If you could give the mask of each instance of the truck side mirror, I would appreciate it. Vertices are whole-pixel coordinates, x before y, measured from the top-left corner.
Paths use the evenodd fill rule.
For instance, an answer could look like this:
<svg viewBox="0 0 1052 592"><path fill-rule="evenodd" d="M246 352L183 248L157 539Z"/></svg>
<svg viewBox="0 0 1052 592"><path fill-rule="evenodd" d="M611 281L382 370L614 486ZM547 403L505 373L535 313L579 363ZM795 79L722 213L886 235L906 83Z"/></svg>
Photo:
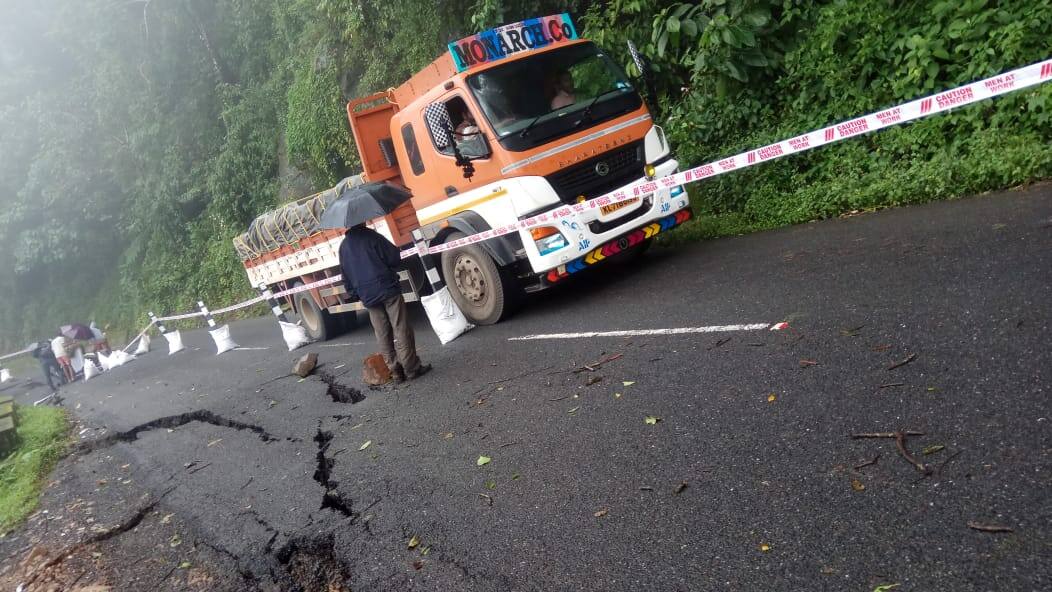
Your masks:
<svg viewBox="0 0 1052 592"><path fill-rule="evenodd" d="M440 150L444 150L453 146L452 121L446 104L440 102L428 104L424 111L425 123L435 143L436 147Z"/></svg>
<svg viewBox="0 0 1052 592"><path fill-rule="evenodd" d="M644 55L640 53L634 43L628 39L627 44L632 59L640 73L646 87L650 105L649 106L655 119L659 117L659 107L654 74L650 66L650 60Z"/></svg>

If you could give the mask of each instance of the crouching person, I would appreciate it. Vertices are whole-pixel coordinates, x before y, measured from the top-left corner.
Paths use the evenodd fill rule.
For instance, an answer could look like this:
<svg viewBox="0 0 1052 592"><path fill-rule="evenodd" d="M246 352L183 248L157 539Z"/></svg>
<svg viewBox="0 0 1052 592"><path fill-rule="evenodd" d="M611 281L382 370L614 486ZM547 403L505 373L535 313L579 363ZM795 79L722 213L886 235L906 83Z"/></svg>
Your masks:
<svg viewBox="0 0 1052 592"><path fill-rule="evenodd" d="M414 333L409 323L406 304L402 296L398 276L401 260L399 250L385 238L363 224L348 229L339 250L341 271L345 287L349 295L356 295L367 309L381 353L392 372L392 376L395 382L418 378L432 369L431 364L422 364L416 352Z"/></svg>

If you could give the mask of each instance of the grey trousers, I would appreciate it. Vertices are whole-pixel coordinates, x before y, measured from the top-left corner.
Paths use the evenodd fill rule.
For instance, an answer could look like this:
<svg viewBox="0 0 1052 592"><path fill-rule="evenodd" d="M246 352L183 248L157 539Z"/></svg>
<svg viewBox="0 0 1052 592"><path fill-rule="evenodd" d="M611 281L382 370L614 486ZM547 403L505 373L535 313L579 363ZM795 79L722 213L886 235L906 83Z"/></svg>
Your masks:
<svg viewBox="0 0 1052 592"><path fill-rule="evenodd" d="M416 352L414 332L409 324L406 304L401 294L385 299L381 306L371 307L366 307L382 355L393 373L399 367L406 373L414 372L422 365Z"/></svg>

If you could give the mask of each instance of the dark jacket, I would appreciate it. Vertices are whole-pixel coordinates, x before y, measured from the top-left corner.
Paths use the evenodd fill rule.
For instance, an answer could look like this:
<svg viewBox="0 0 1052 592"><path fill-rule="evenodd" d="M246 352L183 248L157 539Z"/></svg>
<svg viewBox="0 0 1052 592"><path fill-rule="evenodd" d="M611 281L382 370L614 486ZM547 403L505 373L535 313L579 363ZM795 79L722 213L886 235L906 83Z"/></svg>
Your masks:
<svg viewBox="0 0 1052 592"><path fill-rule="evenodd" d="M350 295L356 294L364 306L369 307L379 306L388 298L401 294L397 272L401 266L400 251L388 240L373 230L363 226L348 229L339 250L340 265L344 285Z"/></svg>

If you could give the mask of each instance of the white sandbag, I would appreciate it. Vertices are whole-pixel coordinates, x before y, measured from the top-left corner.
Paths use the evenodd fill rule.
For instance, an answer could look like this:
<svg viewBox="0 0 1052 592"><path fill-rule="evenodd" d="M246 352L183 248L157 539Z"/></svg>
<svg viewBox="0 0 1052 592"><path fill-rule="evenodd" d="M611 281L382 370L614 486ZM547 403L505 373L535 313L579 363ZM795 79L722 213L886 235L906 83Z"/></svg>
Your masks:
<svg viewBox="0 0 1052 592"><path fill-rule="evenodd" d="M311 342L305 328L296 323L291 323L279 321L279 323L284 341L285 341L289 351L291 351Z"/></svg>
<svg viewBox="0 0 1052 592"><path fill-rule="evenodd" d="M96 353L100 365L103 372L111 370L114 367L111 362L109 356L108 356L101 352Z"/></svg>
<svg viewBox="0 0 1052 592"><path fill-rule="evenodd" d="M216 329L210 330L209 332L216 344L217 348L217 355L237 348L240 346L230 338L229 325L224 325Z"/></svg>
<svg viewBox="0 0 1052 592"><path fill-rule="evenodd" d="M12 378L10 371L3 367L0 371L0 383L9 382Z"/></svg>
<svg viewBox="0 0 1052 592"><path fill-rule="evenodd" d="M114 350L108 357L108 361L111 368L118 367L134 360L135 356L127 353L121 350Z"/></svg>
<svg viewBox="0 0 1052 592"><path fill-rule="evenodd" d="M181 334L179 330L175 330L164 334L163 334L169 345L169 355L176 353L185 349L181 338Z"/></svg>
<svg viewBox="0 0 1052 592"><path fill-rule="evenodd" d="M149 352L150 348L150 338L148 334L143 334L140 339L137 347L133 355L142 355Z"/></svg>
<svg viewBox="0 0 1052 592"><path fill-rule="evenodd" d="M443 288L434 294L421 297L420 301L423 306L431 324L442 344L446 344L470 329L475 328L466 319L455 303L447 287Z"/></svg>
<svg viewBox="0 0 1052 592"><path fill-rule="evenodd" d="M95 365L96 364L89 359L85 362L84 371L84 380L87 381L101 373L101 370ZM103 354L99 354L100 356Z"/></svg>

